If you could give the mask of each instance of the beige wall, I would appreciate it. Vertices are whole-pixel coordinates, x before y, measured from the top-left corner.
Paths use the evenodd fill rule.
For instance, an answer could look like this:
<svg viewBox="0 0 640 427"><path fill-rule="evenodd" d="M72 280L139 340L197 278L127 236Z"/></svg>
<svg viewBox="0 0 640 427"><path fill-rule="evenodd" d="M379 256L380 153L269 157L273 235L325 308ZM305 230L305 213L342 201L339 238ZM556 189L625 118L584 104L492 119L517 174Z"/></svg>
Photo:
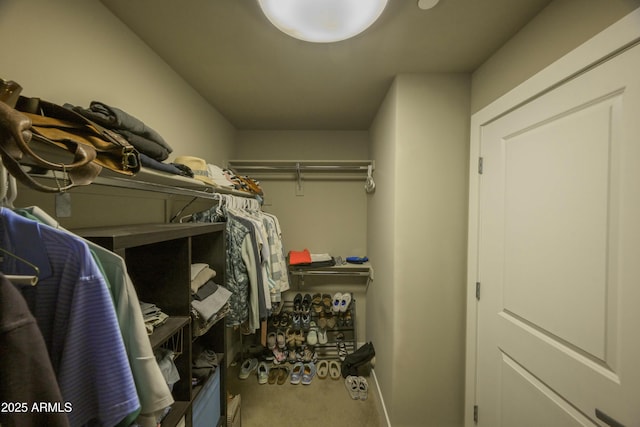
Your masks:
<svg viewBox="0 0 640 427"><path fill-rule="evenodd" d="M87 107L91 101L97 100L121 109L138 118L160 133L174 149L172 157L180 155L193 155L205 158L214 163L226 163L233 149L235 130L225 119L98 1L70 0L52 2L44 0L2 0L0 4L0 38L4 45L0 77L18 82L23 88L22 95L38 97L60 104L67 103ZM160 221L165 219L165 202L152 195L117 191L104 198L103 192L94 188L73 190L72 217L61 220L68 227L108 224L115 222L132 222ZM48 207L53 207L53 197L40 193L31 194L21 188L17 205L37 204ZM121 203L123 211L131 212L120 220L113 207ZM178 200L175 204L180 207L185 200ZM83 193L90 193L87 199Z"/></svg>
<svg viewBox="0 0 640 427"><path fill-rule="evenodd" d="M363 180L305 180L303 174L303 191L301 195L296 194L296 181L288 174L285 179L273 180L262 179L261 184L265 192L265 210L276 215L281 224L287 250L300 250L306 248L315 253L329 253L335 256L366 256L367 241L366 232L367 227L366 196ZM237 131L235 158L244 160L369 160L369 137L367 131Z"/></svg>
<svg viewBox="0 0 640 427"><path fill-rule="evenodd" d="M368 196L367 214L368 220L368 250L369 256L375 266L375 279L367 295L367 309L370 314L367 319L368 340L372 341L376 349L376 361L375 374L388 412L391 411L396 394L394 385L398 374L394 356L396 347L395 317L397 313L395 292L396 250L396 176L397 172L396 149L398 126L398 83L396 79L390 88L374 120L370 130L371 138L371 156L376 162L376 191Z"/></svg>
<svg viewBox="0 0 640 427"><path fill-rule="evenodd" d="M554 0L548 6L473 73L471 93L471 113L476 112L584 42L632 11L640 6L640 0Z"/></svg>
<svg viewBox="0 0 640 427"><path fill-rule="evenodd" d="M424 74L398 76L372 127L372 149L380 177L379 191L369 198L369 216L371 223L392 231L380 233L370 229L369 245L377 275L368 297L368 312L384 313L385 320L369 315L370 337L384 352L377 358L376 375L379 379L392 426L458 426L462 424L463 408L465 299L468 141L469 135L469 74ZM391 193L391 204L385 199Z"/></svg>
<svg viewBox="0 0 640 427"><path fill-rule="evenodd" d="M285 178L276 180L260 180L265 196L264 210L277 216L281 225L285 251L308 249L313 253L328 253L334 256L367 256L367 197L364 188L364 179L351 180L337 179L303 179L302 193L296 191L297 182L292 175L287 174ZM245 160L369 160L369 136L367 131L237 131L235 159ZM284 299L292 299L296 292L320 292L333 294L337 292L353 292L357 305L357 316L356 323L359 342L364 342L366 335L366 280L340 277L324 278L306 278L303 287L299 281L293 280L293 290L284 295Z"/></svg>

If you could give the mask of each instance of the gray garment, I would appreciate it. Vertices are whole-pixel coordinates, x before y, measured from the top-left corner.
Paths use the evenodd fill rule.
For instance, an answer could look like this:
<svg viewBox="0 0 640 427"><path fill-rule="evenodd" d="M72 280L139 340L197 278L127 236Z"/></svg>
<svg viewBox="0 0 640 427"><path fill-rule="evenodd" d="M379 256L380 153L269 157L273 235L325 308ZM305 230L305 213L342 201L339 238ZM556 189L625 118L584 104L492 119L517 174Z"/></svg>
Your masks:
<svg viewBox="0 0 640 427"><path fill-rule="evenodd" d="M249 289L250 285L248 271L242 256L242 247L244 239L249 233L248 228L236 220L228 220L226 224L227 254L225 287L233 293L229 298L230 312L226 317L226 322L228 326L237 326L241 324L249 318Z"/></svg>
<svg viewBox="0 0 640 427"><path fill-rule="evenodd" d="M212 280L209 280L194 293L193 294L193 299L201 301L214 293L218 289L218 285Z"/></svg>
<svg viewBox="0 0 640 427"><path fill-rule="evenodd" d="M246 219L227 211L227 216L237 220L249 229L249 234L251 241L253 255L256 261L255 270L256 283L250 288L254 291L257 287L258 317L253 319L254 321L265 320L268 316L266 304L266 297L264 290L264 280L261 267L262 262L258 248L255 226L252 222ZM258 326L255 322L253 326Z"/></svg>
<svg viewBox="0 0 640 427"><path fill-rule="evenodd" d="M97 101L92 101L88 109L68 104L63 105L65 108L69 108L96 123L121 134L137 149L142 152L157 160L165 160L173 150L165 140L154 130L135 117L119 109ZM129 139L133 135L137 136L132 140Z"/></svg>

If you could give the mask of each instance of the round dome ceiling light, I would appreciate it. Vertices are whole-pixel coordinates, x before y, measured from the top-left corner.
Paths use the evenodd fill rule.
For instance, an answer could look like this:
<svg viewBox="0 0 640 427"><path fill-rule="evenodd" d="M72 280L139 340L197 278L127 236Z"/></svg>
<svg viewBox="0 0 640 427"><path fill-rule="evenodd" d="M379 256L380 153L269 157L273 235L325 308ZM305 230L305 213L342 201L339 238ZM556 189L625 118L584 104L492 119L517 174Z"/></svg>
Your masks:
<svg viewBox="0 0 640 427"><path fill-rule="evenodd" d="M379 18L389 0L258 0L261 9L273 25L283 32L295 38L305 41L319 43L331 43L351 38L361 33L374 23Z"/></svg>
<svg viewBox="0 0 640 427"><path fill-rule="evenodd" d="M427 10L432 8L436 6L439 2L439 0L418 0L418 7L423 10Z"/></svg>

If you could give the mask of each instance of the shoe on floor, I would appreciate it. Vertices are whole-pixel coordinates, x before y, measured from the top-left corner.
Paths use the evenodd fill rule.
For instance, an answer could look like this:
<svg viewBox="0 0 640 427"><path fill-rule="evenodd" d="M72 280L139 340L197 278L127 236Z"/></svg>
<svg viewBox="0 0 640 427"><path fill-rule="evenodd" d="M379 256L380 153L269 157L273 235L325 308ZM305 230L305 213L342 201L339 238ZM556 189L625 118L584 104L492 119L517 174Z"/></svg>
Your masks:
<svg viewBox="0 0 640 427"><path fill-rule="evenodd" d="M359 390L359 394L358 395L360 400L366 400L368 396L368 383L365 377L359 376L358 379Z"/></svg>
<svg viewBox="0 0 640 427"><path fill-rule="evenodd" d="M252 372L257 368L258 364L258 360L254 358L252 358L244 361L241 367L239 374L239 378L242 379L247 379Z"/></svg>
<svg viewBox="0 0 640 427"><path fill-rule="evenodd" d="M276 365L286 362L288 354L287 350L282 350L278 348L274 348L272 351L273 355L273 363Z"/></svg>
<svg viewBox="0 0 640 427"><path fill-rule="evenodd" d="M299 384L301 381L304 368L304 364L301 362L297 362L293 367L291 373L290 383L296 385L294 384Z"/></svg>
<svg viewBox="0 0 640 427"><path fill-rule="evenodd" d="M321 360L317 365L317 374L320 379L324 379L328 376L329 370L329 362L326 360Z"/></svg>
<svg viewBox="0 0 640 427"><path fill-rule="evenodd" d="M341 370L340 366L337 361L333 360L329 362L329 374L332 379L336 380L340 378L341 378Z"/></svg>
<svg viewBox="0 0 640 427"><path fill-rule="evenodd" d="M311 382L316 373L316 368L314 362L309 362L311 363L305 363L303 366L303 372L301 380L302 385L309 385Z"/></svg>
<svg viewBox="0 0 640 427"><path fill-rule="evenodd" d="M281 370L279 367L271 367L273 368L269 369L268 380L267 382L270 384L275 384L276 381L279 374Z"/></svg>
<svg viewBox="0 0 640 427"><path fill-rule="evenodd" d="M349 393L350 397L354 400L358 400L359 398L359 378L355 376L348 376L345 380L345 385Z"/></svg>
<svg viewBox="0 0 640 427"><path fill-rule="evenodd" d="M283 385L287 380L289 376L289 368L285 366L281 366L278 371L277 382L278 385Z"/></svg>
<svg viewBox="0 0 640 427"><path fill-rule="evenodd" d="M269 370L269 368L266 362L260 362L258 366L257 367L257 371L258 383L260 384L264 384L268 382Z"/></svg>

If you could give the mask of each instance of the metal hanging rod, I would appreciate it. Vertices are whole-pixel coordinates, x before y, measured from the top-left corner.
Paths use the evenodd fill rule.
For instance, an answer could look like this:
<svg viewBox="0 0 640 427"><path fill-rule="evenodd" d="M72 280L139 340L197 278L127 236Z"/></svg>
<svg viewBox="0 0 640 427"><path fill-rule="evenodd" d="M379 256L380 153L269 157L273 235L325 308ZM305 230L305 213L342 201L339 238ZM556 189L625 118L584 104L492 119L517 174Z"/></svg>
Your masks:
<svg viewBox="0 0 640 427"><path fill-rule="evenodd" d="M294 171L298 170L321 171L367 171L368 167L366 166L329 165L304 165L304 164L288 166L273 166L269 165L251 166L238 166L230 164L233 168L243 170L275 171Z"/></svg>
<svg viewBox="0 0 640 427"><path fill-rule="evenodd" d="M368 172L370 166L373 170L374 161L370 160L297 160L293 161L285 160L231 160L228 162L229 168L238 172L245 171L272 173L285 172L298 172L302 171L317 172Z"/></svg>
<svg viewBox="0 0 640 427"><path fill-rule="evenodd" d="M363 272L365 271L341 271L319 270L307 270L309 271L301 270L292 270L290 274L298 276L313 275L327 275L350 276L354 276L367 277L371 275L369 271Z"/></svg>

